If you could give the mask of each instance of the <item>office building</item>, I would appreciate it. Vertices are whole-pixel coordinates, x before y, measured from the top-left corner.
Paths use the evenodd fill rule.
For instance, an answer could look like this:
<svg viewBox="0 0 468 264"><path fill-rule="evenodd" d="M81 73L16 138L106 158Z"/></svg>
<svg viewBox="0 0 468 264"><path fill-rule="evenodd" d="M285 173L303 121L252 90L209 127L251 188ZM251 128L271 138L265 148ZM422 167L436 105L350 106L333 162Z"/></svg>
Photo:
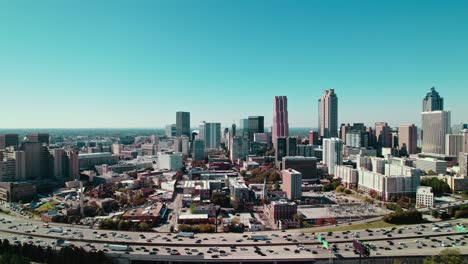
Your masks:
<svg viewBox="0 0 468 264"><path fill-rule="evenodd" d="M18 136L18 134L0 134L0 149L5 149L8 147L12 147L17 148L19 143Z"/></svg>
<svg viewBox="0 0 468 264"><path fill-rule="evenodd" d="M239 128L240 136L248 136L249 124L249 120L246 118L242 119L240 119L239 124Z"/></svg>
<svg viewBox="0 0 468 264"><path fill-rule="evenodd" d="M295 137L287 137L286 141L287 143L287 156L296 156L297 154L297 138Z"/></svg>
<svg viewBox="0 0 468 264"><path fill-rule="evenodd" d="M319 100L319 133L321 137L326 138L330 138L337 137L338 129L338 100L337 96L334 91L334 89L330 89L325 91L321 98Z"/></svg>
<svg viewBox="0 0 468 264"><path fill-rule="evenodd" d="M319 143L319 136L317 131L309 131L309 144L312 145L318 145Z"/></svg>
<svg viewBox="0 0 468 264"><path fill-rule="evenodd" d="M409 125L402 125L399 127L398 134L399 138L398 140L400 152L400 155L404 156L408 156L412 154L417 154L417 140L418 138L417 127L413 124Z"/></svg>
<svg viewBox="0 0 468 264"><path fill-rule="evenodd" d="M458 158L460 154L464 152L464 135L462 134L446 134L445 155L454 156Z"/></svg>
<svg viewBox="0 0 468 264"><path fill-rule="evenodd" d="M286 170L288 169L292 169L302 174L302 179L314 179L318 178L317 169L317 158L313 157L293 156L282 157L282 168Z"/></svg>
<svg viewBox="0 0 468 264"><path fill-rule="evenodd" d="M430 112L422 112L422 127L423 131L422 142L422 153L428 153L445 154L445 148L446 134L450 134L450 130L451 118L450 111L434 111Z"/></svg>
<svg viewBox="0 0 468 264"><path fill-rule="evenodd" d="M386 122L378 122L374 124L376 125L375 126L376 146L378 151L382 148L389 148L392 146L391 129Z"/></svg>
<svg viewBox="0 0 468 264"><path fill-rule="evenodd" d="M251 143L254 139L254 134L257 133L264 133L264 117L262 116L249 116L248 119L248 139Z"/></svg>
<svg viewBox="0 0 468 264"><path fill-rule="evenodd" d="M426 173L431 172L435 173L436 174L445 174L447 171L447 162L442 160L439 160L431 158L418 158L413 163L416 168L426 172Z"/></svg>
<svg viewBox="0 0 468 264"><path fill-rule="evenodd" d="M346 146L354 148L367 148L369 145L368 141L369 143L368 135L366 132L358 131L350 131L346 133Z"/></svg>
<svg viewBox="0 0 468 264"><path fill-rule="evenodd" d="M253 141L256 142L260 143L264 143L266 144L268 148L272 145L272 137L270 132L266 132L262 133L254 133L254 137Z"/></svg>
<svg viewBox="0 0 468 264"><path fill-rule="evenodd" d="M277 137L276 139L276 143L274 144L276 147L275 156L275 160L277 163L281 161L283 157L287 156L288 152L287 145L287 138L285 137Z"/></svg>
<svg viewBox="0 0 468 264"><path fill-rule="evenodd" d="M309 157L316 157L315 148L317 148L317 146L313 145L297 145L297 154L298 156Z"/></svg>
<svg viewBox="0 0 468 264"><path fill-rule="evenodd" d="M434 204L434 194L432 191L432 187L426 186L420 186L417 188L416 197L416 206L419 207L425 207L432 208Z"/></svg>
<svg viewBox="0 0 468 264"><path fill-rule="evenodd" d="M342 123L340 127L339 136L340 139L343 140L344 144L347 145L346 137L347 133L351 130L352 126L351 128L350 124L346 124Z"/></svg>
<svg viewBox="0 0 468 264"><path fill-rule="evenodd" d="M166 125L165 130L165 136L168 137L175 137L177 132L177 129L176 124L168 124L170 125Z"/></svg>
<svg viewBox="0 0 468 264"><path fill-rule="evenodd" d="M239 179L241 178L230 177L228 180L229 188L232 201L233 200L238 202L243 203L250 201L250 191L248 187L243 180Z"/></svg>
<svg viewBox="0 0 468 264"><path fill-rule="evenodd" d="M200 126L200 131L203 131L203 135L202 139L204 140L205 146L206 149L211 148L217 149L220 147L221 135L221 124L219 123L209 123L203 122Z"/></svg>
<svg viewBox="0 0 468 264"><path fill-rule="evenodd" d="M176 112L176 137L185 136L189 137L190 135L190 112Z"/></svg>
<svg viewBox="0 0 468 264"><path fill-rule="evenodd" d="M172 152L168 151L166 152L158 152L157 155L157 164L159 169L174 171L180 171L182 168L182 153L176 152Z"/></svg>
<svg viewBox="0 0 468 264"><path fill-rule="evenodd" d="M203 140L201 139L195 139L193 142L193 157L192 155L193 160L198 161L204 161L205 159L205 151L204 153L205 148L205 144Z"/></svg>
<svg viewBox="0 0 468 264"><path fill-rule="evenodd" d="M42 144L49 145L49 138L50 138L48 133L30 133L32 134L28 134L27 137L30 142L37 142Z"/></svg>
<svg viewBox="0 0 468 264"><path fill-rule="evenodd" d="M468 179L468 153L465 152L460 155L459 160L458 159L460 169L459 174L459 176L463 177Z"/></svg>
<svg viewBox="0 0 468 264"><path fill-rule="evenodd" d="M24 151L17 150L13 147L9 147L4 151L0 152L0 162L4 162L0 167L0 174L3 179L3 181L7 181L7 179L14 181L22 181L26 179L26 170L25 155ZM13 169L13 176L11 174ZM14 166L12 169L12 163ZM6 171L1 172L5 169Z"/></svg>
<svg viewBox="0 0 468 264"><path fill-rule="evenodd" d="M287 198L290 200L301 200L302 196L302 174L299 172L295 170L291 169L285 169L281 171L282 181L282 190L287 194Z"/></svg>
<svg viewBox="0 0 468 264"><path fill-rule="evenodd" d="M273 119L272 140L276 150L277 145L276 145L278 137L288 137L289 133L288 113L287 106L287 96L274 96Z"/></svg>
<svg viewBox="0 0 468 264"><path fill-rule="evenodd" d="M157 154L158 150L158 146L157 144L147 143L146 144L142 144L141 147L142 155L145 156L155 156ZM119 144L115 144L113 145L117 145ZM112 152L115 154L117 153Z"/></svg>
<svg viewBox="0 0 468 264"><path fill-rule="evenodd" d="M328 173L333 175L334 171L334 167L337 165L342 165L343 159L342 160L343 145L343 141L338 138L327 138L323 140L323 162L328 168Z"/></svg>
<svg viewBox="0 0 468 264"><path fill-rule="evenodd" d="M279 221L284 220L292 219L295 214L297 214L297 206L298 205L293 202L287 202L287 201L283 199L278 201L273 201L269 204L264 206L264 210L266 215L270 218L272 222L278 224Z"/></svg>
<svg viewBox="0 0 468 264"><path fill-rule="evenodd" d="M433 86L423 99L422 105L423 111L424 112L440 111L444 110L444 101L443 99L435 89Z"/></svg>
<svg viewBox="0 0 468 264"><path fill-rule="evenodd" d="M232 162L234 162L238 160L238 159L245 160L247 156L249 153L249 141L244 137L240 136L236 136L232 139L231 144L232 144L230 148L231 149L230 154L230 158Z"/></svg>
<svg viewBox="0 0 468 264"><path fill-rule="evenodd" d="M94 166L99 165L105 164L112 165L116 164L119 160L119 156L118 155L114 155L111 153L105 152L107 153L95 153L83 154L79 154L79 169L82 170L87 170L94 169Z"/></svg>

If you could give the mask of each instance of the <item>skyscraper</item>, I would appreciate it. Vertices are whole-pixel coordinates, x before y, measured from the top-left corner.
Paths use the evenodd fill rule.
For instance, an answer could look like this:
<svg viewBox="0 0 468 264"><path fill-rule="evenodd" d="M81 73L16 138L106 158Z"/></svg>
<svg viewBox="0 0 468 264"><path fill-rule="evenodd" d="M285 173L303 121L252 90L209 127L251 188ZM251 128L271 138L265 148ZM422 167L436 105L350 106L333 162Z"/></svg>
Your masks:
<svg viewBox="0 0 468 264"><path fill-rule="evenodd" d="M334 91L334 89L330 89L325 91L321 98L319 100L319 133L321 137L326 138L337 137L338 127L338 100L337 96Z"/></svg>
<svg viewBox="0 0 468 264"><path fill-rule="evenodd" d="M423 112L440 111L444 109L444 105L443 104L444 100L443 99L435 89L433 86L428 93L426 95L423 100L422 104Z"/></svg>
<svg viewBox="0 0 468 264"><path fill-rule="evenodd" d="M276 149L277 138L280 137L288 137L289 133L288 115L287 104L287 97L285 96L275 96L274 99L273 122L272 140L275 147Z"/></svg>
<svg viewBox="0 0 468 264"><path fill-rule="evenodd" d="M275 142L274 145L276 145L275 158L275 160L277 163L281 161L283 157L287 156L288 155L287 142L287 138L285 137L277 137Z"/></svg>
<svg viewBox="0 0 468 264"><path fill-rule="evenodd" d="M186 136L190 136L190 112L176 112L176 136L179 137L183 135Z"/></svg>
<svg viewBox="0 0 468 264"><path fill-rule="evenodd" d="M445 154L451 156L456 156L458 161L458 157L459 158L461 153L463 153L464 149L464 135L462 134L446 134Z"/></svg>
<svg viewBox="0 0 468 264"><path fill-rule="evenodd" d="M201 161L205 159L204 155L204 141L201 139L195 139L193 142L193 157L192 155L193 160L197 161Z"/></svg>
<svg viewBox="0 0 468 264"><path fill-rule="evenodd" d="M346 142L346 134L350 131L352 127L348 124L342 123L340 126L340 131L339 138L343 140L344 144L348 144Z"/></svg>
<svg viewBox="0 0 468 264"><path fill-rule="evenodd" d="M318 145L318 132L316 131L311 131L313 130L309 131L309 144L312 145Z"/></svg>
<svg viewBox="0 0 468 264"><path fill-rule="evenodd" d="M378 151L381 151L381 148L386 148L391 147L392 144L391 129L386 122L378 122L376 123L375 124L375 131Z"/></svg>
<svg viewBox="0 0 468 264"><path fill-rule="evenodd" d="M30 142L37 142L43 144L49 145L49 134L47 133L32 133L27 136Z"/></svg>
<svg viewBox="0 0 468 264"><path fill-rule="evenodd" d="M253 141L254 135L254 133L264 133L264 117L262 116L249 116L248 119L248 139L250 142Z"/></svg>
<svg viewBox="0 0 468 264"><path fill-rule="evenodd" d="M286 142L287 140L287 156L296 156L297 154L297 138L295 137L287 137Z"/></svg>
<svg viewBox="0 0 468 264"><path fill-rule="evenodd" d="M451 121L451 116L450 111L434 111L430 112L422 112L422 128L423 132L422 139L422 153L428 153L445 154L445 145L446 137L445 135L450 133Z"/></svg>
<svg viewBox="0 0 468 264"><path fill-rule="evenodd" d="M13 146L14 147L18 147L18 142L19 142L18 138L18 134L0 134L0 149L4 149L7 147Z"/></svg>
<svg viewBox="0 0 468 264"><path fill-rule="evenodd" d="M343 161L342 154L343 146L343 142L341 139L337 138L327 138L323 140L323 162L326 166L327 164L329 174L333 174L335 169L336 164L337 165L342 165Z"/></svg>
<svg viewBox="0 0 468 264"><path fill-rule="evenodd" d="M205 148L219 148L220 146L221 134L221 124L219 123L207 123L205 122L201 124L200 132L201 131L203 131L203 135L202 139L204 140L205 144Z"/></svg>
<svg viewBox="0 0 468 264"><path fill-rule="evenodd" d="M407 155L416 154L417 152L417 127L413 124L411 125L401 125L398 132L399 136L399 144L400 154L403 155Z"/></svg>

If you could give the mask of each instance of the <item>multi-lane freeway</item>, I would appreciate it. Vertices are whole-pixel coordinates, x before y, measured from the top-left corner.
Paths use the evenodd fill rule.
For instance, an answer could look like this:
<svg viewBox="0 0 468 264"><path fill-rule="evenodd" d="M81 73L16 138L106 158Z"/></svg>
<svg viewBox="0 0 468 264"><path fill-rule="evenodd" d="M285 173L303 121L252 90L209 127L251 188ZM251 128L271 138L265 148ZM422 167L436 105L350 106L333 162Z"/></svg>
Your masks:
<svg viewBox="0 0 468 264"><path fill-rule="evenodd" d="M82 247L87 250L102 250L111 256L121 255L120 259L137 260L157 260L164 261L168 259L184 261L213 261L217 260L232 261L266 260L271 259L277 261L286 260L318 260L354 258L358 256L353 251L352 242L355 238L371 244L375 247L371 252L371 257L400 256L425 256L437 254L446 247L458 248L463 253L468 253L468 235L457 232L453 227L440 228L439 231L433 231L433 225L416 225L383 229L365 230L346 232L320 233L329 243L331 247L335 246L337 250L333 254L318 243L316 236L310 231L297 230L261 232L257 234L248 232L241 234L229 233L207 234L196 234L194 238L177 237L175 233L127 232L116 232L92 229L86 227L56 224L52 224L48 227L43 227L42 222L22 219L8 215L2 215L0 220L0 237L11 242L32 243L45 246L56 246L57 240L62 239L75 246ZM107 244L129 245L129 249L125 252L113 251ZM269 240L252 240L250 236L259 234L268 236ZM468 221L464 219L457 222L467 225ZM451 224L456 225L453 220Z"/></svg>

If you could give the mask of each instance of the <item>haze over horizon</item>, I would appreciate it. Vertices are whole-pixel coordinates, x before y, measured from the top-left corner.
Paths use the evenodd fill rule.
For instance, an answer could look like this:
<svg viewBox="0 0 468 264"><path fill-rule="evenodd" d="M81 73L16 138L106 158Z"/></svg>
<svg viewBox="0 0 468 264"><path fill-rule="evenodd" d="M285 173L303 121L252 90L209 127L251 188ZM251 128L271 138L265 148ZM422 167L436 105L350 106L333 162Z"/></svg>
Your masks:
<svg viewBox="0 0 468 264"><path fill-rule="evenodd" d="M5 1L0 3L0 33L3 37L0 43L0 84L3 114L0 120L0 128L158 128L175 122L175 111L191 111L191 128L202 121L219 122L225 127L248 116L265 115L265 127L271 127L274 95L288 95L289 127L317 128L317 101L326 89L335 89L339 102L339 123L362 122L370 126L379 121L387 122L392 126L413 123L420 126L422 98L434 85L445 101L445 110L452 111L452 124L467 121L462 119L468 111L466 100L468 93L468 37L466 33L468 1L395 1L384 3L367 0L356 4L351 1L214 1L126 1L102 2L86 0L73 3L47 0L43 1Z"/></svg>

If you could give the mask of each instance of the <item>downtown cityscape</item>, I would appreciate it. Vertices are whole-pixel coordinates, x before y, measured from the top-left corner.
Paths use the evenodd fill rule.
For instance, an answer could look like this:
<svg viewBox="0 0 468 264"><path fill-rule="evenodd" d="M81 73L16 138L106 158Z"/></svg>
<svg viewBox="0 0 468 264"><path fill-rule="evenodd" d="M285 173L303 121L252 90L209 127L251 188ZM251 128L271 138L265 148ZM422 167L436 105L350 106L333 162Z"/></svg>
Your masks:
<svg viewBox="0 0 468 264"><path fill-rule="evenodd" d="M369 0L359 4L342 1L178 1L104 2L62 3L48 0L43 3L0 3L0 33L6 37L0 44L2 114L0 118L0 263L114 263L118 264L183 263L364 263L405 264L468 263L468 118L466 66L468 37L463 34L468 24L468 5L451 2L375 4Z"/></svg>

